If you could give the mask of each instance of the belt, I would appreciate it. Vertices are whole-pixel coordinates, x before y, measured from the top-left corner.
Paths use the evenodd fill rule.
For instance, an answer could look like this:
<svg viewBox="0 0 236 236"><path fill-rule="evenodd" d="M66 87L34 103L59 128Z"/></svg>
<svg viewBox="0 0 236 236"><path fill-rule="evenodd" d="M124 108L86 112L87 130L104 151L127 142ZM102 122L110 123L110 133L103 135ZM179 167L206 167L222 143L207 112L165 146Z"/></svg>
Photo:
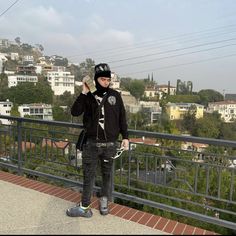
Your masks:
<svg viewBox="0 0 236 236"><path fill-rule="evenodd" d="M99 147L108 147L115 146L115 142L103 142L101 143L97 142L93 142L89 141L86 143L92 146Z"/></svg>

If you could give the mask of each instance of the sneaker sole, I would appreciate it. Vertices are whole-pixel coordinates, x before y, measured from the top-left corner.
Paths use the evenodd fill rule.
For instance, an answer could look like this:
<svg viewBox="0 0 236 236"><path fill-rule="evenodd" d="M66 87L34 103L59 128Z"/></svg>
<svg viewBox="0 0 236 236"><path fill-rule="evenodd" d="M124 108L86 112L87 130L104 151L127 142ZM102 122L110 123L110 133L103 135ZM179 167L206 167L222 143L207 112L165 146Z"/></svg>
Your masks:
<svg viewBox="0 0 236 236"><path fill-rule="evenodd" d="M79 215L73 214L69 211L67 209L66 214L67 216L72 217L78 217L91 218L93 214L89 215Z"/></svg>

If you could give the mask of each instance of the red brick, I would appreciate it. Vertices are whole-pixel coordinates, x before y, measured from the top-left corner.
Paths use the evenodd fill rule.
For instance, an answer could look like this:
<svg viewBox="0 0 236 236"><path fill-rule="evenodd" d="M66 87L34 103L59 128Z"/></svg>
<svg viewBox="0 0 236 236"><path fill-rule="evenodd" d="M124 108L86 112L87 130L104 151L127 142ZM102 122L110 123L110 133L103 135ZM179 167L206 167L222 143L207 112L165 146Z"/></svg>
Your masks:
<svg viewBox="0 0 236 236"><path fill-rule="evenodd" d="M128 212L122 217L125 219L130 220L130 218L134 216L137 212L137 210L132 208L130 208Z"/></svg>
<svg viewBox="0 0 236 236"><path fill-rule="evenodd" d="M139 223L143 225L146 225L149 220L152 216L153 215L149 213L145 213L143 216L138 222Z"/></svg>
<svg viewBox="0 0 236 236"><path fill-rule="evenodd" d="M122 208L119 212L117 212L116 216L121 217L122 217L128 212L130 208L125 206L124 206L123 210Z"/></svg>
<svg viewBox="0 0 236 236"><path fill-rule="evenodd" d="M158 216L153 215L149 220L146 225L147 226L152 227L153 228L161 218L162 217Z"/></svg>
<svg viewBox="0 0 236 236"><path fill-rule="evenodd" d="M130 218L131 221L138 222L144 214L144 212L138 211L137 212L134 216Z"/></svg>
<svg viewBox="0 0 236 236"><path fill-rule="evenodd" d="M159 230L163 230L163 229L167 224L169 220L165 218L161 218L157 224L156 224L154 228L155 228Z"/></svg>
<svg viewBox="0 0 236 236"><path fill-rule="evenodd" d="M176 227L172 233L172 234L177 235L183 234L184 231L186 226L185 224L181 223L178 222L177 226Z"/></svg>
<svg viewBox="0 0 236 236"><path fill-rule="evenodd" d="M185 235L192 235L194 231L194 229L195 227L187 225L183 233Z"/></svg>
<svg viewBox="0 0 236 236"><path fill-rule="evenodd" d="M163 229L165 232L172 233L172 232L177 224L178 224L178 222L171 220L167 223L167 224L165 228Z"/></svg>

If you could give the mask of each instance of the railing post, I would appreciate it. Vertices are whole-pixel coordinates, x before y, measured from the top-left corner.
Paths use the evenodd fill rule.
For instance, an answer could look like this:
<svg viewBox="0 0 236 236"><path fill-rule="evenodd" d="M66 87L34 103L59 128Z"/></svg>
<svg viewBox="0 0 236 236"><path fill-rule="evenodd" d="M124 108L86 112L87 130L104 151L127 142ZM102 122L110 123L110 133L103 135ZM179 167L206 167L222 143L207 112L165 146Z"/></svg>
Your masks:
<svg viewBox="0 0 236 236"><path fill-rule="evenodd" d="M18 175L22 175L22 171L21 166L22 168L22 162L21 164L22 160L22 127L21 129L22 125L22 121L21 120L17 120L17 127L18 143L18 150L17 148L18 152Z"/></svg>

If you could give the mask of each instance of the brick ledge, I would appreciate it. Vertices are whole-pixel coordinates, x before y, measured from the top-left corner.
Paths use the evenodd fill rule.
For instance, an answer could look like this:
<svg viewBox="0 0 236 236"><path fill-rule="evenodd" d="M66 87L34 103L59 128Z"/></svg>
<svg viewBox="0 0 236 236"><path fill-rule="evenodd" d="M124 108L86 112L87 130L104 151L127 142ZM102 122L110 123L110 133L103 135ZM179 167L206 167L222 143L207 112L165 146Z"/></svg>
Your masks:
<svg viewBox="0 0 236 236"><path fill-rule="evenodd" d="M110 214L114 215L118 217L138 223L168 233L175 235L220 235L216 233L206 230L185 224L159 216L148 213L143 212L129 207L124 206L114 203L109 203ZM0 171L0 180L8 182L40 192L47 194L69 201L76 203L80 201L81 197L81 194L72 190L59 187L49 184L45 183L35 180L29 179L25 177L12 174L8 172ZM99 209L98 199L95 197L93 197L91 207L97 209Z"/></svg>

